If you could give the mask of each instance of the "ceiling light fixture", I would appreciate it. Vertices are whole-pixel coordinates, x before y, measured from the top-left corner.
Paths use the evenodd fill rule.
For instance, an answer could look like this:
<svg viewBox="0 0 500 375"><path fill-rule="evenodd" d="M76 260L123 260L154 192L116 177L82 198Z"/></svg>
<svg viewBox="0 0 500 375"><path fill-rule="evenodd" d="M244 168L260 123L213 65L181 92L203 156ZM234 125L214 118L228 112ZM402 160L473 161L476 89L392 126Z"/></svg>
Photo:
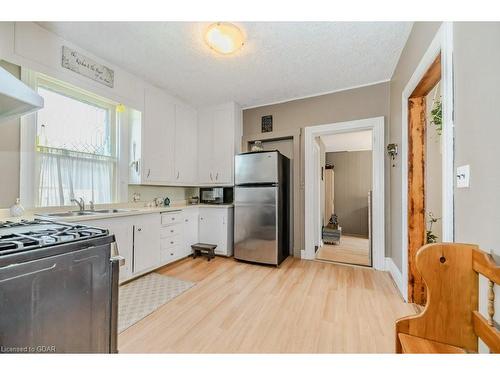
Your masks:
<svg viewBox="0 0 500 375"><path fill-rule="evenodd" d="M208 28L205 35L205 41L210 48L220 53L225 55L233 53L242 47L244 43L244 37L242 32L236 25L225 22L220 22L210 25Z"/></svg>

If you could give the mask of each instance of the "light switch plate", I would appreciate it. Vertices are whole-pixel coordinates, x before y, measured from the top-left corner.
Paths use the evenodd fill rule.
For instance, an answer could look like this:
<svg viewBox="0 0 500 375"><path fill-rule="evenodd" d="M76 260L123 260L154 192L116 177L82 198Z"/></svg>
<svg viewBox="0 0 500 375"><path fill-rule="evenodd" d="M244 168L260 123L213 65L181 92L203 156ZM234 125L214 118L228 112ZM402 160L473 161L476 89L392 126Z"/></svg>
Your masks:
<svg viewBox="0 0 500 375"><path fill-rule="evenodd" d="M465 166L461 166L457 167L457 171L456 175L457 181L457 188L468 188L470 183L470 165L463 165Z"/></svg>

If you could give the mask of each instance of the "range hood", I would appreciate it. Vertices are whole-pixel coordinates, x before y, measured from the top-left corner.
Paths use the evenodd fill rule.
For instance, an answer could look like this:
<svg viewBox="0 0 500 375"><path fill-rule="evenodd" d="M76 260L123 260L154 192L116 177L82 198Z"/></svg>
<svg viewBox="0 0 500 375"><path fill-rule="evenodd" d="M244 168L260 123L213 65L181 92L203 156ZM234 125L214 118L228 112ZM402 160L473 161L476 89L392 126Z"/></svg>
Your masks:
<svg viewBox="0 0 500 375"><path fill-rule="evenodd" d="M43 98L31 88L4 69L0 67L0 124L9 119L27 114L43 108Z"/></svg>

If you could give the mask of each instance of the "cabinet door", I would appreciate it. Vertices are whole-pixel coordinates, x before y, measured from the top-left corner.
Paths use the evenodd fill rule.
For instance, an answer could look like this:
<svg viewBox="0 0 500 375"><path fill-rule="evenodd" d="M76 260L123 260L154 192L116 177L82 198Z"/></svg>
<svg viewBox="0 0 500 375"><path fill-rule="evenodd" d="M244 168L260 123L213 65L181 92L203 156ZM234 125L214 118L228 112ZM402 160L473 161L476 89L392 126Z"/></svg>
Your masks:
<svg viewBox="0 0 500 375"><path fill-rule="evenodd" d="M208 183L214 183L213 160L213 147L214 143L213 122L213 112L206 110L198 112L198 182L205 184Z"/></svg>
<svg viewBox="0 0 500 375"><path fill-rule="evenodd" d="M173 182L174 170L174 148L175 126L175 105L161 90L153 88L148 88L145 92L145 106L142 150L143 168L143 179L146 183Z"/></svg>
<svg viewBox="0 0 500 375"><path fill-rule="evenodd" d="M226 253L227 243L226 239L227 235L226 231L227 227L224 220L224 210L213 208L200 208L199 225L199 242L218 245L214 252L224 254Z"/></svg>
<svg viewBox="0 0 500 375"><path fill-rule="evenodd" d="M232 183L233 177L234 141L234 113L228 109L219 109L214 111L213 118L213 139L217 141L213 145L213 169L215 183L220 184L227 184Z"/></svg>
<svg viewBox="0 0 500 375"><path fill-rule="evenodd" d="M198 231L199 213L196 211L190 213L187 209L184 213L183 234L183 244L182 251L184 257L192 253L191 245L198 243Z"/></svg>
<svg viewBox="0 0 500 375"><path fill-rule="evenodd" d="M106 219L85 221L81 223L82 225L95 226L95 227L107 229L109 233L114 235L119 255L123 256L125 259L125 263L119 268L119 277L120 281L128 280L132 275L133 253L133 224L132 217L120 217L118 218L112 218Z"/></svg>
<svg viewBox="0 0 500 375"><path fill-rule="evenodd" d="M175 107L176 124L175 122L175 152L174 175L174 182L181 183L194 183L197 181L198 173L197 138L198 140L197 114L195 110L185 105L177 104Z"/></svg>
<svg viewBox="0 0 500 375"><path fill-rule="evenodd" d="M135 220L134 225L134 243L133 252L134 262L133 273L136 274L156 266L160 265L160 214L146 214L144 215L138 215L134 216Z"/></svg>

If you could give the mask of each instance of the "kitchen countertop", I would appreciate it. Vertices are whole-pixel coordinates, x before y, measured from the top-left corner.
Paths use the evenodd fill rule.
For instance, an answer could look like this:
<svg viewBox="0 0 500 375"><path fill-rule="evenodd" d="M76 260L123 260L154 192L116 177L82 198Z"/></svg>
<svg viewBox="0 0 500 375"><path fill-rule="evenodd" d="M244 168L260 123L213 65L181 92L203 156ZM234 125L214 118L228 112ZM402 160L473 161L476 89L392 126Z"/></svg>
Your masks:
<svg viewBox="0 0 500 375"><path fill-rule="evenodd" d="M57 216L43 216L43 213L49 213L75 211L79 211L72 207L66 207L62 208L58 207L43 209L43 211L33 212L27 212L22 216L16 217L2 216L0 213L0 221L10 221L15 222L23 220L32 220L36 218L62 222L81 222L85 221L120 217L154 213L158 213L180 211L187 209L204 207L219 208L229 208L235 206L232 204L198 204L194 205L188 204L175 204L170 206L154 207L146 207L143 205L130 203L130 204L99 205L96 209L124 209L128 211L123 211L111 213L100 213L78 216L63 217ZM2 210L8 212L10 210Z"/></svg>

